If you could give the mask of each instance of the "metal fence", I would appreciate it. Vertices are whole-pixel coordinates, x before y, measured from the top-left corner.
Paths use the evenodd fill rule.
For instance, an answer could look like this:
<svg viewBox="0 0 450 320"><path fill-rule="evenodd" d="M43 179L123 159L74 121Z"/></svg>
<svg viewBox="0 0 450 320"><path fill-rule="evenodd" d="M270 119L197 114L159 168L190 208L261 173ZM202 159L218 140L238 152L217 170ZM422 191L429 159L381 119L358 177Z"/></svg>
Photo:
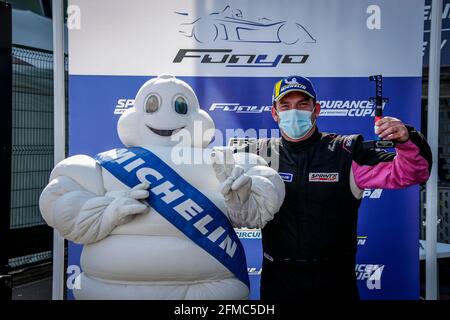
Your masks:
<svg viewBox="0 0 450 320"><path fill-rule="evenodd" d="M438 214L437 237L437 241L444 243L450 243L450 187L444 187L438 186ZM425 239L426 219L426 191L425 189L421 191L421 218L422 222L421 229L421 239Z"/></svg>
<svg viewBox="0 0 450 320"><path fill-rule="evenodd" d="M49 175L54 165L53 159L53 52L20 46L14 46L12 51L13 59L13 107L12 130L12 162L10 238L12 247L9 262L10 269L15 269L52 259L52 229L46 225L40 214L38 200L41 192L48 182Z"/></svg>
<svg viewBox="0 0 450 320"><path fill-rule="evenodd" d="M450 101L448 87L450 76L450 69L441 67L441 71L444 76L441 81L446 80L444 87L440 86L444 91L439 101L439 147L437 159L433 159L433 166L437 166L438 179L438 208L437 241L443 243L450 243ZM420 212L421 216L420 239L426 240L426 190L425 186L421 186L420 197ZM423 97L422 102L422 117L421 125L423 134L427 134L427 121L428 103L427 99Z"/></svg>

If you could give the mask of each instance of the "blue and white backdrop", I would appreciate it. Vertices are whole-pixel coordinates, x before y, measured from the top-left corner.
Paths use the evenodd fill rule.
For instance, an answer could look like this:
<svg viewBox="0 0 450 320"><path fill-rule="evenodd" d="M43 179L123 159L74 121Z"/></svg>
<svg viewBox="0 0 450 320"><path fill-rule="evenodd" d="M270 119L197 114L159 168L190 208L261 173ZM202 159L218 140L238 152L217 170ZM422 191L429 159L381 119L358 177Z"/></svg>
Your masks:
<svg viewBox="0 0 450 320"><path fill-rule="evenodd" d="M374 95L374 83L367 80L369 75L380 74L384 76L384 95L391 100L385 107L385 114L397 117L416 127L420 127L422 57L424 10L424 0L314 0L283 0L279 1L259 0L242 1L232 0L191 1L101 0L70 0L68 9L69 47L69 88L70 110L69 153L93 155L122 145L115 130L120 113L132 105L137 90L147 80L162 73L171 73L188 82L197 93L201 106L214 119L216 126L224 135L227 129L270 129L277 128L270 115L272 87L277 78L293 74L308 76L313 80L322 109L318 123L321 130L345 134L362 133L366 139L373 139L372 105L368 98ZM419 299L419 197L418 186L403 190L365 190L359 217L358 234L358 258L356 269L362 299ZM237 230L246 250L251 286L251 299L258 299L261 267L261 243L259 230ZM70 299L75 278L79 273L81 246L70 243L67 287ZM225 144L229 142L216 139L212 144Z"/></svg>

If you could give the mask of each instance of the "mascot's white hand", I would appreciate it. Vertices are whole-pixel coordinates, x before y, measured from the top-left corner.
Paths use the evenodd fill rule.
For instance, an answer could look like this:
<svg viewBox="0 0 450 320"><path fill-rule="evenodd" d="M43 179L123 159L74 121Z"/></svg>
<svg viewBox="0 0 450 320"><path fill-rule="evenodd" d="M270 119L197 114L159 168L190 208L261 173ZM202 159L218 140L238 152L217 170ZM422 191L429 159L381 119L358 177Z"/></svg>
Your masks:
<svg viewBox="0 0 450 320"><path fill-rule="evenodd" d="M143 200L149 197L149 190L148 192L149 184L147 183L140 183L131 189L127 190L110 191L105 194L105 197L114 199L106 209L104 213L110 213L118 219L118 223L121 224L125 223L130 220L132 215L143 213L147 211L148 207L143 203L138 200Z"/></svg>
<svg viewBox="0 0 450 320"><path fill-rule="evenodd" d="M76 243L87 244L96 242L108 236L117 226L128 222L137 214L148 212L149 206L141 201L145 199L149 196L147 183L140 184L129 190L112 191L102 195L89 191L79 184L73 179L67 176L60 175L52 179L43 191L39 200L39 205L42 213L48 224L55 228L63 237Z"/></svg>
<svg viewBox="0 0 450 320"><path fill-rule="evenodd" d="M70 234L64 234L65 237L75 242L86 244L96 242L106 237L118 226L129 222L135 215L144 213L148 211L149 207L140 201L147 198L150 194L147 190L150 185L142 183L129 190L111 191L100 197L94 197L86 201L75 218L75 222L71 228ZM68 225L63 215L56 220L62 219L60 226Z"/></svg>
<svg viewBox="0 0 450 320"><path fill-rule="evenodd" d="M235 164L232 149L218 150L220 149L214 149L211 154L213 167L216 175L221 184L221 192L225 199L228 208L235 210L242 210L244 205L246 207L251 191L252 181L251 177L245 174L242 166Z"/></svg>
<svg viewBox="0 0 450 320"><path fill-rule="evenodd" d="M246 173L243 167L235 163L232 149L229 148L225 149L213 149L211 156L214 170L217 177L221 184L221 192L224 197L228 215L231 221L235 227L262 228L266 223L272 219L274 215L279 209L284 198L284 184L276 171L266 166L258 165L251 167Z"/></svg>
<svg viewBox="0 0 450 320"><path fill-rule="evenodd" d="M149 184L144 182L139 184L132 188L128 190L122 190L110 191L105 194L105 197L118 198L131 198L137 200L143 200L149 197L149 193L148 188L149 188Z"/></svg>

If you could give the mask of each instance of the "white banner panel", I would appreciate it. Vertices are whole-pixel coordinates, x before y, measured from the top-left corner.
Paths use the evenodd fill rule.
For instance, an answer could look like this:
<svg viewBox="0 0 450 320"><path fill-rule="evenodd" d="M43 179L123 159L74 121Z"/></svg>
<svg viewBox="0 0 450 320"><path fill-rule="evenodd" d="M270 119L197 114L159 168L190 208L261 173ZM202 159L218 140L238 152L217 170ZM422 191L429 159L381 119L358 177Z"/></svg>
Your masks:
<svg viewBox="0 0 450 320"><path fill-rule="evenodd" d="M423 26L423 10L413 9L421 6L422 0L397 0L371 1L367 0L263 1L184 1L170 0L150 2L146 0L119 1L99 0L72 0L69 10L73 17L67 22L70 29L70 73L81 75L141 75L171 73L181 76L193 76L199 74L211 76L272 76L299 73L315 76L364 76L375 73L381 73L385 76L420 76ZM202 52L180 51L184 50L203 50ZM248 55L255 55L250 63Z"/></svg>

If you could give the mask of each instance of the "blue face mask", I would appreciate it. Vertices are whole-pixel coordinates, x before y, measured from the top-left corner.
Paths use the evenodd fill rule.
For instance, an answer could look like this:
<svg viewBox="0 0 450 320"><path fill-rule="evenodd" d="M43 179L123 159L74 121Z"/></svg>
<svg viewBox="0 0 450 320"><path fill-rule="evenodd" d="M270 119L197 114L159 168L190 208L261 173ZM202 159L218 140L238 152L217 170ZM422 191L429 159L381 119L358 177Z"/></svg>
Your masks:
<svg viewBox="0 0 450 320"><path fill-rule="evenodd" d="M298 139L303 137L310 131L313 126L311 119L312 115L312 111L300 110L295 109L291 109L286 111L278 112L279 122L279 126L287 136L293 139Z"/></svg>

